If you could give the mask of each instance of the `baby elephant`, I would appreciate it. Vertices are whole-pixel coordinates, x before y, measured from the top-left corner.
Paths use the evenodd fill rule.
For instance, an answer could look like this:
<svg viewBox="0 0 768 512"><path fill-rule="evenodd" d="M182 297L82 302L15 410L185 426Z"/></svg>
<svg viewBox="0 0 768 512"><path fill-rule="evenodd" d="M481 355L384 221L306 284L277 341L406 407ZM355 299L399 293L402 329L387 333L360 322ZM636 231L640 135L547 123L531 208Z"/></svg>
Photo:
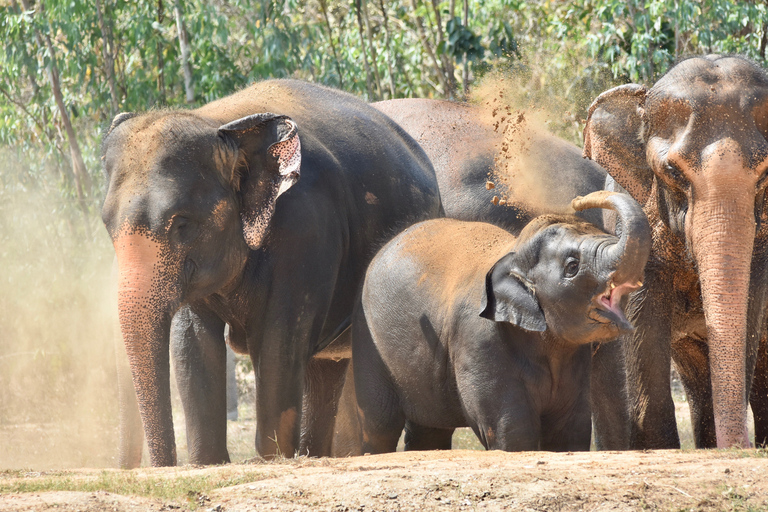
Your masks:
<svg viewBox="0 0 768 512"><path fill-rule="evenodd" d="M487 449L572 451L589 449L591 434L589 395L590 342L610 341L632 326L621 311L628 293L640 286L651 243L649 223L639 205L628 195L602 191L572 201L573 209L606 208L618 213L617 236L609 235L575 216L547 215L532 220L517 239L502 229L483 223L441 219L417 223L387 243L370 264L353 322L353 363L364 454L395 451L402 428L406 428L406 449L450 449L453 429L469 425Z"/></svg>

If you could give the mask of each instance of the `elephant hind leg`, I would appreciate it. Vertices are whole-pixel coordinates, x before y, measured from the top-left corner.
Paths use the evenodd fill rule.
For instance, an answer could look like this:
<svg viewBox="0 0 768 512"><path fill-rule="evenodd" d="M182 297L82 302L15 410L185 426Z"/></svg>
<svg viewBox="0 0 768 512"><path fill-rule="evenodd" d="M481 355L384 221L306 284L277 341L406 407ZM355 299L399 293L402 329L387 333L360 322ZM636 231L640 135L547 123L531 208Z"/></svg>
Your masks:
<svg viewBox="0 0 768 512"><path fill-rule="evenodd" d="M300 454L319 457L331 455L335 421L340 397L344 382L344 377L350 359L335 360L313 357L308 364L305 380L305 386L302 417L302 428L300 444Z"/></svg>
<svg viewBox="0 0 768 512"><path fill-rule="evenodd" d="M367 323L362 307L358 303L352 324L353 370L355 390L357 398L358 421L362 429L362 454L395 452L405 422L405 418L400 399L389 371L377 349Z"/></svg>
<svg viewBox="0 0 768 512"><path fill-rule="evenodd" d="M432 428L423 426L409 421L407 421L405 427L405 451L420 450L450 450L452 445L452 436L455 429Z"/></svg>
<svg viewBox="0 0 768 512"><path fill-rule="evenodd" d="M755 445L759 447L764 447L768 446L768 341L764 332L760 345L754 376L750 393L750 405L754 416L755 432Z"/></svg>
<svg viewBox="0 0 768 512"><path fill-rule="evenodd" d="M682 381L690 407L690 412L695 444L697 448L715 448L717 444L715 430L713 403L710 380L709 359L709 352L706 342L691 337L687 337L674 342L672 353L674 362Z"/></svg>

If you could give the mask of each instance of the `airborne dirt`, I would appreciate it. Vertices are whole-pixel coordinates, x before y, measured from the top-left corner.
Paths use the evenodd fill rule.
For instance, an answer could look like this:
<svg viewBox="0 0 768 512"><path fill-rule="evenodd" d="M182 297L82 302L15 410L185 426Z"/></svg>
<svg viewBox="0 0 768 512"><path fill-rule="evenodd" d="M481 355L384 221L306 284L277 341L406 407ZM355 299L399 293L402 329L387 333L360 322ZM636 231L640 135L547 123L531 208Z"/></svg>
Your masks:
<svg viewBox="0 0 768 512"><path fill-rule="evenodd" d="M264 510L388 511L475 510L765 510L768 506L768 453L752 451L682 451L551 453L543 452L514 453L457 450L433 452L413 452L339 459L299 459L265 463L238 464L200 469L189 467L133 470L129 473L136 481L147 480L153 486L166 479L219 479L223 482L239 481L239 485L218 487L204 492L190 491L185 498L165 500L125 496L103 492L41 492L18 494L0 494L0 511L59 510L105 510L126 511L149 510L202 510L225 511ZM75 470L49 475L37 473L0 475L0 484L5 488L14 482L56 478L73 482L103 479L126 472Z"/></svg>

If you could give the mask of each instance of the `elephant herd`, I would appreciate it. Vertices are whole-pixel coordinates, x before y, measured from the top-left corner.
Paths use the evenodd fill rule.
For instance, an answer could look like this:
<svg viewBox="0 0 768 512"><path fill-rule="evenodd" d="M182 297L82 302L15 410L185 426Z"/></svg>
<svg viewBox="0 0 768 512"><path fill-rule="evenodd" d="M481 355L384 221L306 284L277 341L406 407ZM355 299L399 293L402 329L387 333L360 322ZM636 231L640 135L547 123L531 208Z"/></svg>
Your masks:
<svg viewBox="0 0 768 512"><path fill-rule="evenodd" d="M177 464L170 396L170 357L184 408L190 463L226 463L226 345L252 359L256 383L256 450L260 456L336 454L334 434L340 427L354 454L393 451L404 428L407 449L448 449L454 428L470 426L486 448L510 450L588 450L593 426L598 449L677 448L679 443L670 388L670 364L674 361L689 399L696 447L748 447L747 406L753 407L756 444L768 442L768 355L764 328L768 295L768 233L765 191L768 186L768 74L746 58L710 55L681 61L650 88L630 83L602 93L588 110L583 151L549 134L533 133L528 151L539 154L534 173L546 200L534 209L498 202L499 188L514 193L515 180L489 184L503 135L472 106L434 100L392 100L370 105L343 92L294 80L266 80L195 110L167 110L116 116L104 137L101 156L109 185L101 214L117 254L118 308L126 364L120 374L121 423L120 466L139 466L145 437L152 466Z"/></svg>

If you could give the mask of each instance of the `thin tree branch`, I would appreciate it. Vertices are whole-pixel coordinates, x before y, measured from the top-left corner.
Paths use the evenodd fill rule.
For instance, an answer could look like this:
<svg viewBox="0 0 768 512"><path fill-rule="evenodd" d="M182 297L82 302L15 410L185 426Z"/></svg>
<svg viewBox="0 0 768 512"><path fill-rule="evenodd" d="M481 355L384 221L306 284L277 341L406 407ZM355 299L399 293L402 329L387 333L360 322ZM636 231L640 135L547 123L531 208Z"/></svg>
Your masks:
<svg viewBox="0 0 768 512"><path fill-rule="evenodd" d="M176 20L177 29L180 48L180 56L184 75L185 97L186 103L194 103L194 85L192 71L190 63L190 51L187 31L183 16L184 12L181 0L174 0L174 12Z"/></svg>
<svg viewBox="0 0 768 512"><path fill-rule="evenodd" d="M320 0L321 10L325 20L328 33L329 40L334 58L338 76L339 76L339 84L341 89L344 89L343 75L342 73L341 66L337 51L336 46L333 39L332 27L330 21L327 10L327 5L326 0Z"/></svg>

